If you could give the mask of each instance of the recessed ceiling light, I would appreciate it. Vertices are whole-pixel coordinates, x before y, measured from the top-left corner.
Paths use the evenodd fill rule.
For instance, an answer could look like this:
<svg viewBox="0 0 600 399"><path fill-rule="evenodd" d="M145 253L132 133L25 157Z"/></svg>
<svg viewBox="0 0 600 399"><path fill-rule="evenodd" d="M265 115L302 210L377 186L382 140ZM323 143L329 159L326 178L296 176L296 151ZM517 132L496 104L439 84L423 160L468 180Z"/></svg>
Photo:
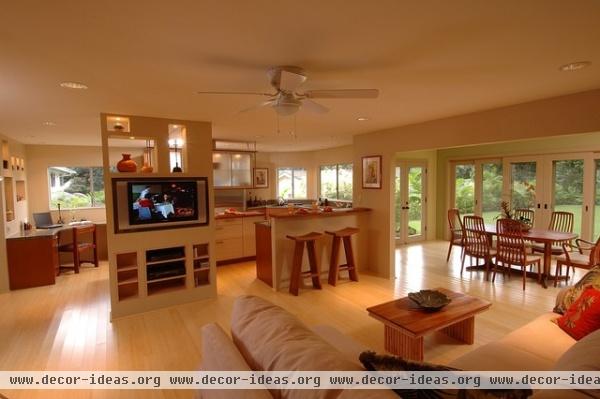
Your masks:
<svg viewBox="0 0 600 399"><path fill-rule="evenodd" d="M359 117L358 116L357 121L367 121L370 119L367 117Z"/></svg>
<svg viewBox="0 0 600 399"><path fill-rule="evenodd" d="M78 82L64 81L66 82L61 82L60 85L61 87L71 89L78 89L83 90L88 89L88 86L82 83Z"/></svg>
<svg viewBox="0 0 600 399"><path fill-rule="evenodd" d="M576 71L582 69L591 65L591 62L587 61L581 61L579 62L574 62L562 65L559 68L560 71L571 72Z"/></svg>
<svg viewBox="0 0 600 399"><path fill-rule="evenodd" d="M130 140L134 140L136 138L134 136L130 136L129 138Z"/></svg>
<svg viewBox="0 0 600 399"><path fill-rule="evenodd" d="M56 126L56 123L52 121L44 121L42 124L42 125L47 126Z"/></svg>

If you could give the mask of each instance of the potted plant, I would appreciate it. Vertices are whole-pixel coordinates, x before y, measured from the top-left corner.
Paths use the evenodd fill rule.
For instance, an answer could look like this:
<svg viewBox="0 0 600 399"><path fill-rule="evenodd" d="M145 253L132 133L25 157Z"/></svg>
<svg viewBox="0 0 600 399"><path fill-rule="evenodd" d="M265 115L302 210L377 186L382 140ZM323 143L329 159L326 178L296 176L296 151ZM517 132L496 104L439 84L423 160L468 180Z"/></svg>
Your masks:
<svg viewBox="0 0 600 399"><path fill-rule="evenodd" d="M527 231L533 227L530 219L522 216L516 217L515 213L511 210L510 205L507 201L502 201L500 206L502 211L498 218L502 218L513 219L518 220L522 225L522 230Z"/></svg>

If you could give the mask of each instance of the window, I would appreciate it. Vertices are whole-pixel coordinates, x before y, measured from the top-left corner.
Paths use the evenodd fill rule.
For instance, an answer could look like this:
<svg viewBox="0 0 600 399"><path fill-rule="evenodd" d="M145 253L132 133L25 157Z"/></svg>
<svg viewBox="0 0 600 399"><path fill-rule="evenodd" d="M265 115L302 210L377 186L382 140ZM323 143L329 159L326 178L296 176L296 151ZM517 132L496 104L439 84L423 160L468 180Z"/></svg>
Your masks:
<svg viewBox="0 0 600 399"><path fill-rule="evenodd" d="M306 169L298 168L279 168L277 171L277 188L278 196L287 199L307 199L307 173Z"/></svg>
<svg viewBox="0 0 600 399"><path fill-rule="evenodd" d="M353 164L338 164L336 165L324 165L320 167L320 197L329 199L346 200L352 200Z"/></svg>
<svg viewBox="0 0 600 399"><path fill-rule="evenodd" d="M48 168L50 195L50 209L57 209L59 203L62 209L68 209L98 207L105 207L105 201L103 171L102 167L69 167L56 166Z"/></svg>

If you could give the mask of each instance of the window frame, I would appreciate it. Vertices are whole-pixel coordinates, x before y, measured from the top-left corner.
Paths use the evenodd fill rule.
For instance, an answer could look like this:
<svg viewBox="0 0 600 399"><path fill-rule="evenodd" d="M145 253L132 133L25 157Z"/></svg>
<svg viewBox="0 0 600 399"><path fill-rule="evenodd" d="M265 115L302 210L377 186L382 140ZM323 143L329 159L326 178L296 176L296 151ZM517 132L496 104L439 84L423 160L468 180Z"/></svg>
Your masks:
<svg viewBox="0 0 600 399"><path fill-rule="evenodd" d="M354 166L352 162L347 162L343 163L325 164L319 165L318 182L318 190L319 198L323 198L329 200L344 202L352 202L353 198L349 199L340 199L339 178L340 166L350 165L352 170L352 177L354 177ZM335 185L336 197L332 198L324 196L322 192L322 172L324 167L335 167L335 174L336 178ZM353 197L353 193L354 189L353 184L353 178L352 180L352 190L351 197Z"/></svg>
<svg viewBox="0 0 600 399"><path fill-rule="evenodd" d="M47 189L48 195L48 205L50 211L58 211L58 207L53 207L52 200L52 184L50 172L50 169L62 167L67 168L73 168L88 169L91 177L90 182L90 192L94 194L94 169L102 171L103 190L105 201L101 205L95 206L95 196L93 195L90 196L90 202L91 206L73 207L65 207L61 206L60 210L78 210L101 209L106 209L106 194L105 181L104 177L105 171L102 166L63 166L52 165L47 167L47 179L48 185Z"/></svg>
<svg viewBox="0 0 600 399"><path fill-rule="evenodd" d="M277 171L277 188L276 192L277 196L283 198L280 194L280 188L279 177L280 171L285 170L291 170L291 180L292 194L290 198L284 198L286 200L304 200L308 199L308 169L301 167L280 167L276 169ZM300 198L295 196L294 172L298 170L299 171L304 171L306 178L306 197Z"/></svg>

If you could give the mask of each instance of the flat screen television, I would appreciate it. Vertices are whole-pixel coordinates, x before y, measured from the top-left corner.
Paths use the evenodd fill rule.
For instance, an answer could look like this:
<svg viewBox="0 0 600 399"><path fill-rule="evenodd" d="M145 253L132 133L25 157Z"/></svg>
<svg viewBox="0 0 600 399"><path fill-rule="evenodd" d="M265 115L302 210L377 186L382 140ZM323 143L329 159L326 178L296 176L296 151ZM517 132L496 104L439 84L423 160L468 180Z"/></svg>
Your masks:
<svg viewBox="0 0 600 399"><path fill-rule="evenodd" d="M119 179L113 179L115 207L115 232L121 232L136 231L159 228L173 228L208 224L208 196L207 179L203 177L192 177L188 178L153 178Z"/></svg>
<svg viewBox="0 0 600 399"><path fill-rule="evenodd" d="M129 221L131 225L149 224L181 221L196 220L198 213L198 193L196 181L160 181L156 182L128 182L127 186L129 206Z"/></svg>

